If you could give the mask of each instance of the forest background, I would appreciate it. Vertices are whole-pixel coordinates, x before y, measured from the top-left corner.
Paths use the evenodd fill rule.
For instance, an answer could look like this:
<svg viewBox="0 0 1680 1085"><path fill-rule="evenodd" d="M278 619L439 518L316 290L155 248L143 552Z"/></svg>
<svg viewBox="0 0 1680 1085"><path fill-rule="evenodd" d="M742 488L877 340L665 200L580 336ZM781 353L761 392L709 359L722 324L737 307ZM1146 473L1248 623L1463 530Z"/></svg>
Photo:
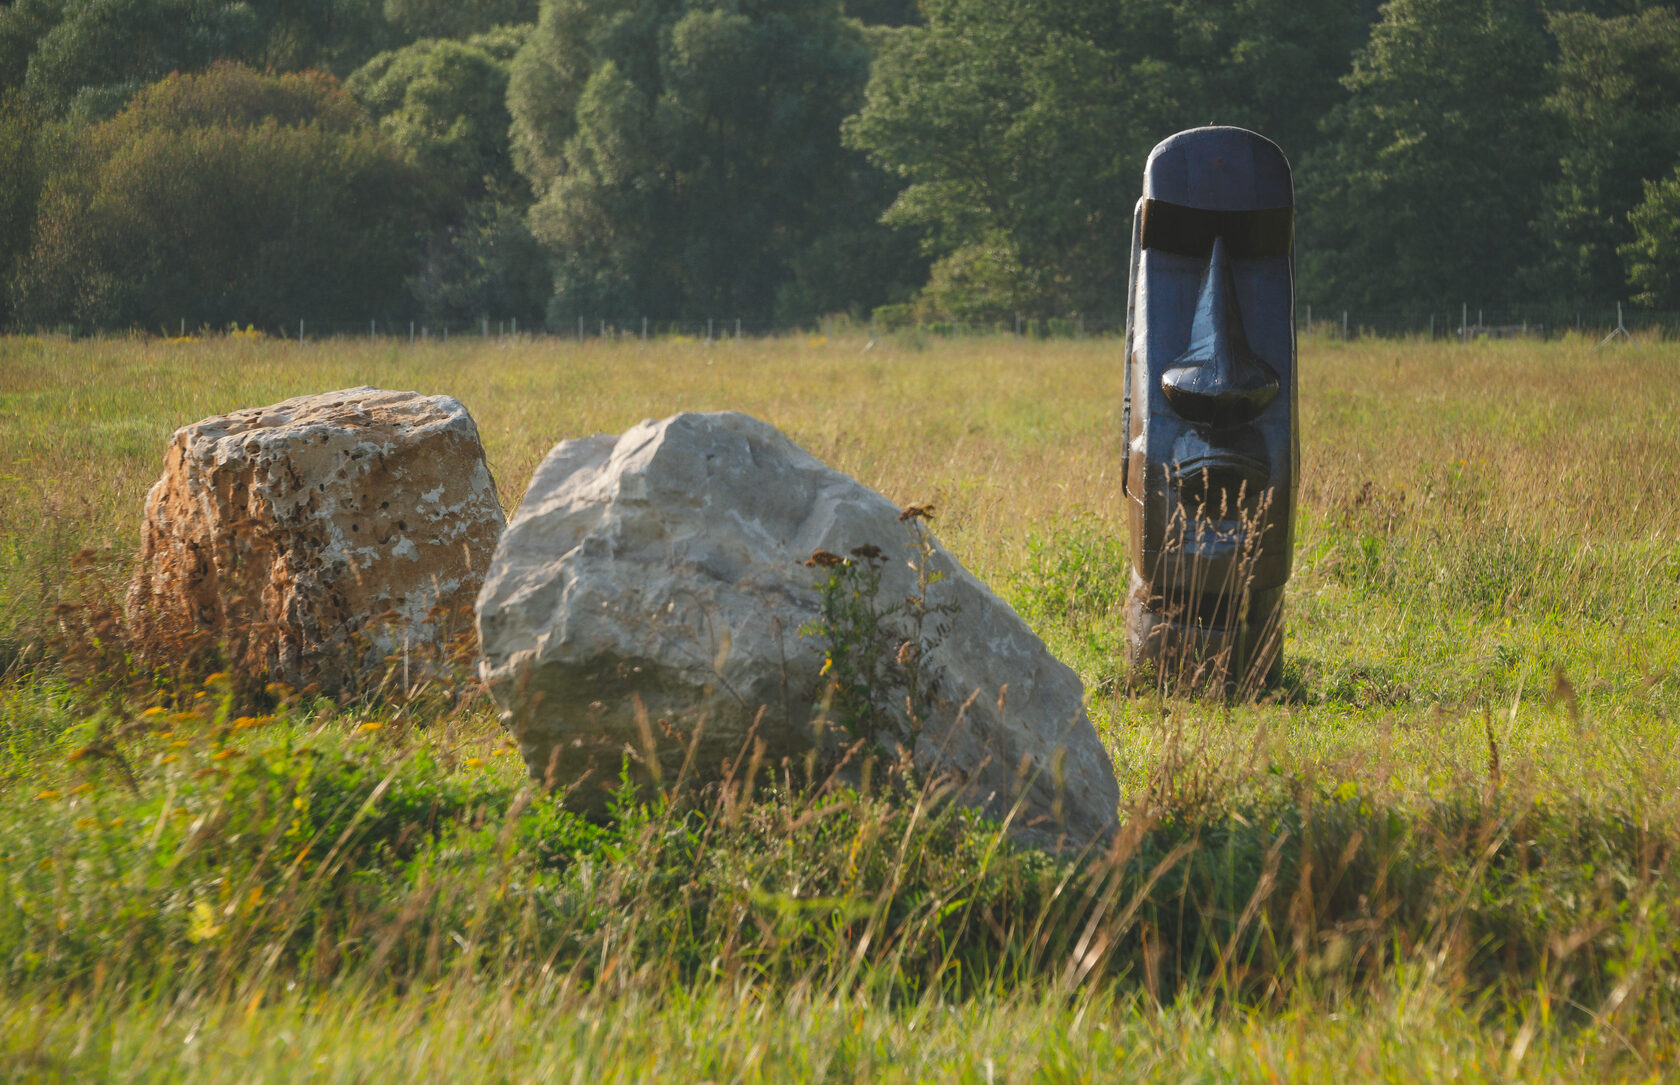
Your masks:
<svg viewBox="0 0 1680 1085"><path fill-rule="evenodd" d="M1205 123L1242 124L1275 138L1296 165L1300 301L1363 316L1497 307L1555 321L1622 303L1680 311L1680 18L1673 5L1624 0L995 0L17 0L0 9L0 326L167 331L211 327L470 325L518 319L528 328L725 318L764 331L840 314L895 322L1122 319L1131 215L1147 151L1171 132Z"/></svg>

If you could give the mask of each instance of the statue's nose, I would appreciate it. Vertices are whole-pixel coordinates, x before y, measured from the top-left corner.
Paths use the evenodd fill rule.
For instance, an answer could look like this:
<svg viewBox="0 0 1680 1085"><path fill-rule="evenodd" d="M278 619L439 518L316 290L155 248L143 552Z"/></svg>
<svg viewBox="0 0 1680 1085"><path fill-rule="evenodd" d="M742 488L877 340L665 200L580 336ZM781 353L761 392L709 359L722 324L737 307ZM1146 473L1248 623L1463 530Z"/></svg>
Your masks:
<svg viewBox="0 0 1680 1085"><path fill-rule="evenodd" d="M1219 427L1239 424L1254 419L1277 395L1280 385L1278 373L1252 351L1247 342L1224 238L1215 238L1206 279L1199 294L1188 347L1167 369L1162 377L1162 389L1172 409L1185 419Z"/></svg>

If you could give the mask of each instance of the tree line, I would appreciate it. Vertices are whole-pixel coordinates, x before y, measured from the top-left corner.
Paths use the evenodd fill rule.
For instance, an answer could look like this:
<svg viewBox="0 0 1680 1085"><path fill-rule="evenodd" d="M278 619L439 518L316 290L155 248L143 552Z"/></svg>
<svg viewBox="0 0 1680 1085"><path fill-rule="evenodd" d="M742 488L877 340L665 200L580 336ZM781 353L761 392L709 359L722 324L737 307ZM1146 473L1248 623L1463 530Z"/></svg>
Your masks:
<svg viewBox="0 0 1680 1085"><path fill-rule="evenodd" d="M1299 295L1333 309L1457 308L1457 303L1680 306L1680 22L1674 5L1624 0L1119 0L83 0L13 0L0 11L0 325L160 329L245 322L516 319L568 329L577 320L740 318L785 327L839 312L969 322L1123 310L1133 205L1148 149L1171 132L1209 122L1243 125L1275 138L1296 166Z"/></svg>

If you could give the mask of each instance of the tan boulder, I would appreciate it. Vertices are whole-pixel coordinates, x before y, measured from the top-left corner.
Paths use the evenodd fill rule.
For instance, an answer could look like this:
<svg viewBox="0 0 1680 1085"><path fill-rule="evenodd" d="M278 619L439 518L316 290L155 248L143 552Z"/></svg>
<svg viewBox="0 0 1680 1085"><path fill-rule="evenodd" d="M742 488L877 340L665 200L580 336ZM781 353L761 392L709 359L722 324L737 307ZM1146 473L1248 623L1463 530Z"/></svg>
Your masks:
<svg viewBox="0 0 1680 1085"><path fill-rule="evenodd" d="M128 594L128 617L143 653L169 659L218 643L242 675L334 690L358 688L408 665L410 681L447 638L470 627L470 609L505 521L475 425L465 408L454 398L360 387L290 400L202 420L174 432L162 476L148 493L139 568Z"/></svg>

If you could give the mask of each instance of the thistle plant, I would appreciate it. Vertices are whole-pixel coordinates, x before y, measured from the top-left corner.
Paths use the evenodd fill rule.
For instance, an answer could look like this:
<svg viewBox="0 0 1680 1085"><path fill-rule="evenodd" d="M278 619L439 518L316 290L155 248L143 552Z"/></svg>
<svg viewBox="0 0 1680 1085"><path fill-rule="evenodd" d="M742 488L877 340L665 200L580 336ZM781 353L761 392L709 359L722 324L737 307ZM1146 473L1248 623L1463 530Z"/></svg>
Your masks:
<svg viewBox="0 0 1680 1085"><path fill-rule="evenodd" d="M914 591L901 601L882 603L880 593L887 555L875 544L861 544L844 557L823 549L813 553L805 565L825 572L819 584L819 615L800 632L825 639L827 647L821 672L823 713L855 738L863 740L879 755L890 755L894 743L908 759L939 700L926 666L927 658L951 628L946 620L958 611L956 604L931 602L929 590L943 579L943 572L933 567L934 541L924 522L934 514L932 504L907 506L898 519L906 525L911 544L909 563L915 577ZM902 696L903 726L899 724L889 706Z"/></svg>
<svg viewBox="0 0 1680 1085"><path fill-rule="evenodd" d="M885 622L899 607L879 604L879 591L885 555L873 544L863 544L845 558L825 550L816 550L804 564L825 571L819 585L819 616L801 630L802 634L822 637L827 644L821 675L825 681L822 696L826 715L855 738L862 739L879 753L887 752L882 739L892 731L885 708L887 692L899 683L898 639L887 630Z"/></svg>

